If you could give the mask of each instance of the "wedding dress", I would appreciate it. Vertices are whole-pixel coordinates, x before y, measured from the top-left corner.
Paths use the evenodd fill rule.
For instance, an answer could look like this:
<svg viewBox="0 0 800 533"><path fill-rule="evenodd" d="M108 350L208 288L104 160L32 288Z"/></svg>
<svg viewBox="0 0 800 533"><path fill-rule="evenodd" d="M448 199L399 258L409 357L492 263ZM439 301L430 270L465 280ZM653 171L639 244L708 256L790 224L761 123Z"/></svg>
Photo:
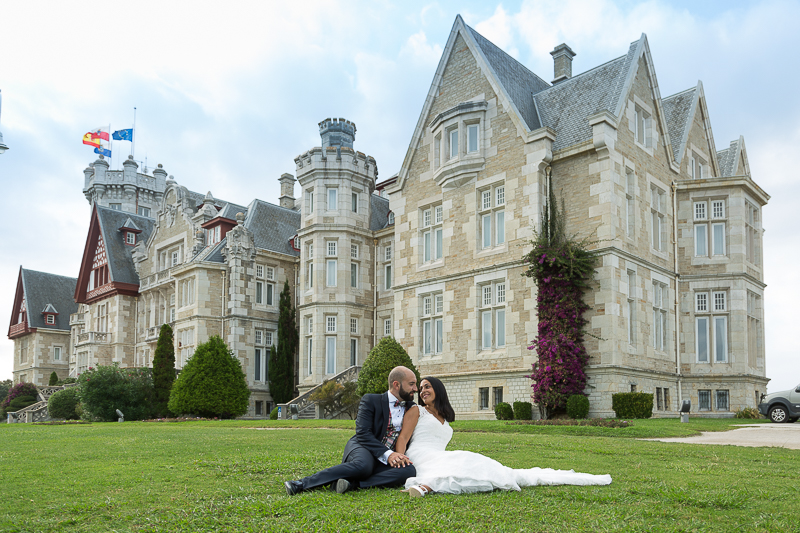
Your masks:
<svg viewBox="0 0 800 533"><path fill-rule="evenodd" d="M427 485L435 492L454 494L490 491L498 489L519 491L520 487L539 485L609 485L612 480L610 475L595 475L575 472L571 470L557 470L546 468L514 469L507 467L492 459L477 453L466 451L445 451L454 431L447 422L442 423L422 406L415 406L419 411L419 418L406 453L416 467L416 476L408 479L404 485L407 489L415 485Z"/></svg>

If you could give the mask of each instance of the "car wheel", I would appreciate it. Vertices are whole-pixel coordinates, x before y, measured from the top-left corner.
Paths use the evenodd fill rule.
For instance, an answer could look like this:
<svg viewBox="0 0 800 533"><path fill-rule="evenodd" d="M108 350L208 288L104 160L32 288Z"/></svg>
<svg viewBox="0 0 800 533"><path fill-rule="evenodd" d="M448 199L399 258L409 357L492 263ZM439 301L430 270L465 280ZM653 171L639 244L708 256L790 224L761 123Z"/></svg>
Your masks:
<svg viewBox="0 0 800 533"><path fill-rule="evenodd" d="M776 406L771 408L769 412L769 417L772 422L777 423L781 423L786 422L788 418L786 409L782 406Z"/></svg>

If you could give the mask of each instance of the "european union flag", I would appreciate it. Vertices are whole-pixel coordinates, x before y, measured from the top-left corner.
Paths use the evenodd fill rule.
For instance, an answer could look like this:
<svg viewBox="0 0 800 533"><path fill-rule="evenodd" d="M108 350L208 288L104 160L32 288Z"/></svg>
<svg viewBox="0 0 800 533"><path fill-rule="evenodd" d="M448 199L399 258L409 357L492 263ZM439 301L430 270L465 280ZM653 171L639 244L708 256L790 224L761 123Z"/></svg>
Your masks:
<svg viewBox="0 0 800 533"><path fill-rule="evenodd" d="M118 130L113 133L112 138L115 140L123 140L132 141L133 133L133 128L129 129Z"/></svg>
<svg viewBox="0 0 800 533"><path fill-rule="evenodd" d="M96 147L93 152L110 158L111 156L111 151L102 147Z"/></svg>

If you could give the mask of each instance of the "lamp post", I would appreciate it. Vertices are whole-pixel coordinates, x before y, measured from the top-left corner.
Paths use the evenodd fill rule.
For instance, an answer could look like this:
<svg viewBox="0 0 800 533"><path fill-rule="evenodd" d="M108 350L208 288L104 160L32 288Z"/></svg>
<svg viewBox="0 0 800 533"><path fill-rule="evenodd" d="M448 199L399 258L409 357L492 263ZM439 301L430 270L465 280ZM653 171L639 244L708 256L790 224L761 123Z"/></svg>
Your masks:
<svg viewBox="0 0 800 533"><path fill-rule="evenodd" d="M4 144L3 139L2 131L0 131L0 154L3 154L7 149L8 151L8 146ZM1 117L2 105L2 94L0 90L0 115Z"/></svg>

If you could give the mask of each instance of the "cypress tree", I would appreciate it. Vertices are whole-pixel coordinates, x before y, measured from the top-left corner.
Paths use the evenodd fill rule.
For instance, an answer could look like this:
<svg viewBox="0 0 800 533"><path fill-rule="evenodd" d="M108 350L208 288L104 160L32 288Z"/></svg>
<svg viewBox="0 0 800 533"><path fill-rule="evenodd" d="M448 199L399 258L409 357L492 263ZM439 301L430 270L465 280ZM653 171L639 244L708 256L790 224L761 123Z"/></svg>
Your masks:
<svg viewBox="0 0 800 533"><path fill-rule="evenodd" d="M277 349L271 350L269 372L270 392L275 403L284 403L292 399L294 390L294 363L299 337L296 325L296 313L292 303L292 297L289 285L287 280L280 295L278 328L277 335Z"/></svg>
<svg viewBox="0 0 800 533"><path fill-rule="evenodd" d="M175 366L175 354L172 328L167 324L162 324L153 360L153 375L154 397L153 406L155 417L167 417L171 415L168 405L171 390L176 377Z"/></svg>
<svg viewBox="0 0 800 533"><path fill-rule="evenodd" d="M58 380L58 376L56 372L54 371L53 371L50 376L49 381L49 386L53 386L57 384Z"/></svg>

